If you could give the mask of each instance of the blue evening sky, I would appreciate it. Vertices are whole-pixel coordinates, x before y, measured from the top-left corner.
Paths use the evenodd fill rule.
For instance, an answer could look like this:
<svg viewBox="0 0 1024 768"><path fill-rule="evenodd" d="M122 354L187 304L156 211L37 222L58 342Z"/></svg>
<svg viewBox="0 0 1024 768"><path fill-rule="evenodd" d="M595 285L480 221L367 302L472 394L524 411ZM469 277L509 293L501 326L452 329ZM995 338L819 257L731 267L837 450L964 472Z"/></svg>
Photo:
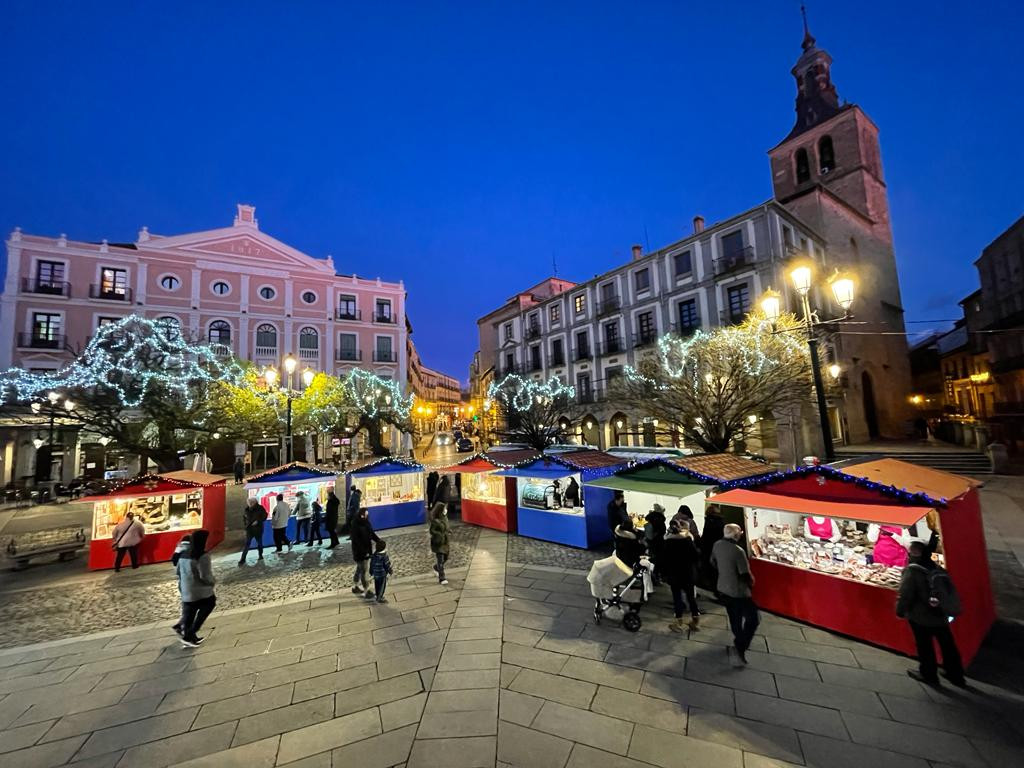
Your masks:
<svg viewBox="0 0 1024 768"><path fill-rule="evenodd" d="M553 256L562 277L583 280L627 260L632 242L658 247L689 232L694 213L719 221L770 197L768 150L793 126L795 85L789 71L798 56L801 31L798 0L723 2L64 2L6 0L0 60L0 176L0 229L92 240L132 240L141 224L160 234L173 234L228 225L239 200L255 204L262 229L315 257L332 253L339 270L406 282L416 342L426 363L464 379L476 341L475 319L550 273ZM956 302L978 285L973 263L983 247L1024 212L1022 4L1018 2L810 1L811 31L834 58L833 77L842 98L860 104L879 126L907 319L928 320L956 317Z"/></svg>

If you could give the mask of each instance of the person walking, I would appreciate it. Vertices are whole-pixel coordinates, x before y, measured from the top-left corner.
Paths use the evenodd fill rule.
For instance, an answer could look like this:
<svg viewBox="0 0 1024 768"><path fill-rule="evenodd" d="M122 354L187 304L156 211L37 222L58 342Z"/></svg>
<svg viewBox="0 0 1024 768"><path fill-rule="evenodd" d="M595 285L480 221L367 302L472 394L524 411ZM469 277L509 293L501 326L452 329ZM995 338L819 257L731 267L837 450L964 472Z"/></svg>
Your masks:
<svg viewBox="0 0 1024 768"><path fill-rule="evenodd" d="M250 497L243 514L243 521L245 541L238 565L244 566L247 559L247 554L251 547L252 542L255 541L255 545L258 550L258 560L263 560L263 545L262 541L264 530L264 524L268 516L264 508L255 497Z"/></svg>
<svg viewBox="0 0 1024 768"><path fill-rule="evenodd" d="M182 554L191 551L191 534L186 534L179 542L176 547L171 559L172 565L177 571L177 566ZM185 621L184 603L182 605L178 621L171 628L179 637L183 637L184 633L183 629ZM179 578L179 596L180 598L181 586Z"/></svg>
<svg viewBox="0 0 1024 768"><path fill-rule="evenodd" d="M445 573L445 564L448 559L450 551L450 532L446 504L442 501L436 501L431 510L429 526L430 547L435 556L436 561L433 569L438 575L439 583L446 586L448 582Z"/></svg>
<svg viewBox="0 0 1024 768"><path fill-rule="evenodd" d="M369 520L367 507L359 508L357 515L352 521L350 535L352 551L352 555L356 565L353 577L354 584L351 592L357 594L365 593L365 597L369 599L374 597L374 593L368 583L368 566L373 550L373 544L380 541Z"/></svg>
<svg viewBox="0 0 1024 768"><path fill-rule="evenodd" d="M216 605L216 600L214 588L215 582L211 560L205 549L209 534L207 530L202 529L191 532L191 549L181 552L176 566L182 603L182 644L187 647L198 647L204 640L197 633Z"/></svg>
<svg viewBox="0 0 1024 768"><path fill-rule="evenodd" d="M394 573L389 556L386 551L386 541L378 540L370 562L370 572L374 582L374 589L377 603L387 603L388 601L385 597L385 591L388 577Z"/></svg>
<svg viewBox="0 0 1024 768"><path fill-rule="evenodd" d="M659 567L662 579L669 585L673 599L675 619L669 626L670 631L684 632L684 608L688 608L690 613L690 621L685 627L692 631L698 631L699 613L696 599L695 582L699 560L699 554L692 533L687 525L673 518L669 525L667 534L664 540Z"/></svg>
<svg viewBox="0 0 1024 768"><path fill-rule="evenodd" d="M323 535L321 529L323 518L323 508L318 499L312 499L311 504L312 515L310 519L309 528L309 533L307 546L312 547L315 538L320 546L323 544Z"/></svg>
<svg viewBox="0 0 1024 768"><path fill-rule="evenodd" d="M235 485L242 484L244 476L244 465L241 457L236 457L233 467L234 481Z"/></svg>
<svg viewBox="0 0 1024 768"><path fill-rule="evenodd" d="M273 509L271 518L273 531L273 538L277 553L281 553L284 545L287 545L290 552L293 545L287 538L287 528L288 520L291 514L291 509L284 499L283 494L278 494L276 498L276 503Z"/></svg>
<svg viewBox="0 0 1024 768"><path fill-rule="evenodd" d="M960 611L960 599L947 572L932 560L929 546L920 541L912 541L909 547L909 563L903 570L896 609L897 616L906 619L914 636L920 670L908 670L907 674L914 679L931 686L939 686L938 668L934 646L936 640L941 650L944 672L948 681L958 687L967 688L962 660L951 631L950 622Z"/></svg>
<svg viewBox="0 0 1024 768"><path fill-rule="evenodd" d="M632 528L632 523L629 517L623 491L615 490L612 501L607 505L607 512L608 526L614 537L616 529L621 525L629 524L629 528Z"/></svg>
<svg viewBox="0 0 1024 768"><path fill-rule="evenodd" d="M328 492L325 515L325 523L331 542L328 548L333 549L339 545L338 531L340 500L333 489Z"/></svg>
<svg viewBox="0 0 1024 768"><path fill-rule="evenodd" d="M295 540L300 543L309 538L311 523L313 512L309 498L303 490L296 493L296 500L292 512L296 519L296 527Z"/></svg>
<svg viewBox="0 0 1024 768"><path fill-rule="evenodd" d="M358 487L353 486L349 494L346 510L345 525L344 523L343 533L350 535L353 521L358 515L361 507L361 498L362 492Z"/></svg>
<svg viewBox="0 0 1024 768"><path fill-rule="evenodd" d="M138 547L145 536L145 528L142 522L135 517L134 513L129 511L122 520L114 528L112 534L113 541L112 548L116 550L114 569L115 573L119 571L126 552L129 556L132 569L136 569L138 565Z"/></svg>
<svg viewBox="0 0 1024 768"><path fill-rule="evenodd" d="M730 523L724 526L722 538L715 543L711 553L711 562L717 571L717 591L726 608L734 641L737 667L747 663L745 654L750 645L759 624L759 614L752 597L754 578L750 571L747 555L739 543L744 531L740 525Z"/></svg>
<svg viewBox="0 0 1024 768"><path fill-rule="evenodd" d="M709 503L706 508L705 513L704 529L697 543L701 556L701 567L698 576L698 584L702 587L717 594L717 576L711 557L714 546L723 537L725 522L717 506Z"/></svg>

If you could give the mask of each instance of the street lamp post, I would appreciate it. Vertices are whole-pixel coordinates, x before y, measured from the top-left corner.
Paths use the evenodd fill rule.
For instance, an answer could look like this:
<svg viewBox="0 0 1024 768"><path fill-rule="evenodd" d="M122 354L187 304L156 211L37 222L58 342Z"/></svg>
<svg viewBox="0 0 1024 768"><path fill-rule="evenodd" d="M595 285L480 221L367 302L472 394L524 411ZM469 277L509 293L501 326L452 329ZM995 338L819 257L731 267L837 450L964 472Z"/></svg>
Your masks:
<svg viewBox="0 0 1024 768"><path fill-rule="evenodd" d="M292 403L295 392L292 386L292 378L297 366L297 359L290 354L283 359L283 367L287 376L284 389L286 396L286 464L291 463L293 458L292 411ZM279 378L279 372L271 366L264 370L264 379L272 389ZM302 373L303 384L307 387L312 383L315 373L312 369L307 367Z"/></svg>
<svg viewBox="0 0 1024 768"><path fill-rule="evenodd" d="M821 431L826 461L835 461L835 454L824 385L820 364L816 327L824 322L838 322L849 317L849 309L853 302L854 284L851 278L837 273L829 282L836 302L844 311L844 317L826 321L819 320L810 305L809 295L812 285L812 267L803 263L790 271L790 278L801 300L803 330L807 338ZM761 308L768 320L775 322L781 314L781 303L779 294L769 289L761 300ZM828 369L833 378L838 378L839 366L834 364Z"/></svg>
<svg viewBox="0 0 1024 768"><path fill-rule="evenodd" d="M52 480L52 457L55 444L55 418L58 411L57 405L61 398L59 392L49 391L46 396L49 406L48 439L47 444L49 454L47 458L51 463L47 476L47 480ZM72 400L65 398L63 404L64 409L69 415L77 405ZM42 402L32 402L31 409L34 414L39 414L42 409ZM34 439L33 443L38 451L42 446L42 442Z"/></svg>

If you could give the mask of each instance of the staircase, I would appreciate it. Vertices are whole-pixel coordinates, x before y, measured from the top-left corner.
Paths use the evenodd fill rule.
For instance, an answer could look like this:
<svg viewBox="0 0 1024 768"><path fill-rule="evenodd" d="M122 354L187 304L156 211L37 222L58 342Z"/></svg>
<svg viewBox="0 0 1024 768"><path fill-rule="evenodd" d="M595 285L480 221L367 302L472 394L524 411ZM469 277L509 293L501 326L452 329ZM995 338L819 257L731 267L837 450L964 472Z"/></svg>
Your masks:
<svg viewBox="0 0 1024 768"><path fill-rule="evenodd" d="M892 451L870 450L859 450L855 447L836 450L836 462L855 460L860 461L882 458L891 458L956 474L971 476L986 475L993 473L991 463L987 455L968 450L946 449L932 449L925 447L918 449L894 446Z"/></svg>

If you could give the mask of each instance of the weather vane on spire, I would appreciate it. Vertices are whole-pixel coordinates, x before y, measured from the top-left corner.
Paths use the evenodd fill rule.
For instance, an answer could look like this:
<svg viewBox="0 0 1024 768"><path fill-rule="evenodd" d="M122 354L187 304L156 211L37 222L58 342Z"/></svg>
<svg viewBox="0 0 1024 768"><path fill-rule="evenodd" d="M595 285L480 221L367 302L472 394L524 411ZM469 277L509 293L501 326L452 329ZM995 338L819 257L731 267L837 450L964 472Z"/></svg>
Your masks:
<svg viewBox="0 0 1024 768"><path fill-rule="evenodd" d="M805 35L802 44L803 49L807 50L815 45L815 39L811 34L809 30L805 5L802 3L800 7L804 28Z"/></svg>

